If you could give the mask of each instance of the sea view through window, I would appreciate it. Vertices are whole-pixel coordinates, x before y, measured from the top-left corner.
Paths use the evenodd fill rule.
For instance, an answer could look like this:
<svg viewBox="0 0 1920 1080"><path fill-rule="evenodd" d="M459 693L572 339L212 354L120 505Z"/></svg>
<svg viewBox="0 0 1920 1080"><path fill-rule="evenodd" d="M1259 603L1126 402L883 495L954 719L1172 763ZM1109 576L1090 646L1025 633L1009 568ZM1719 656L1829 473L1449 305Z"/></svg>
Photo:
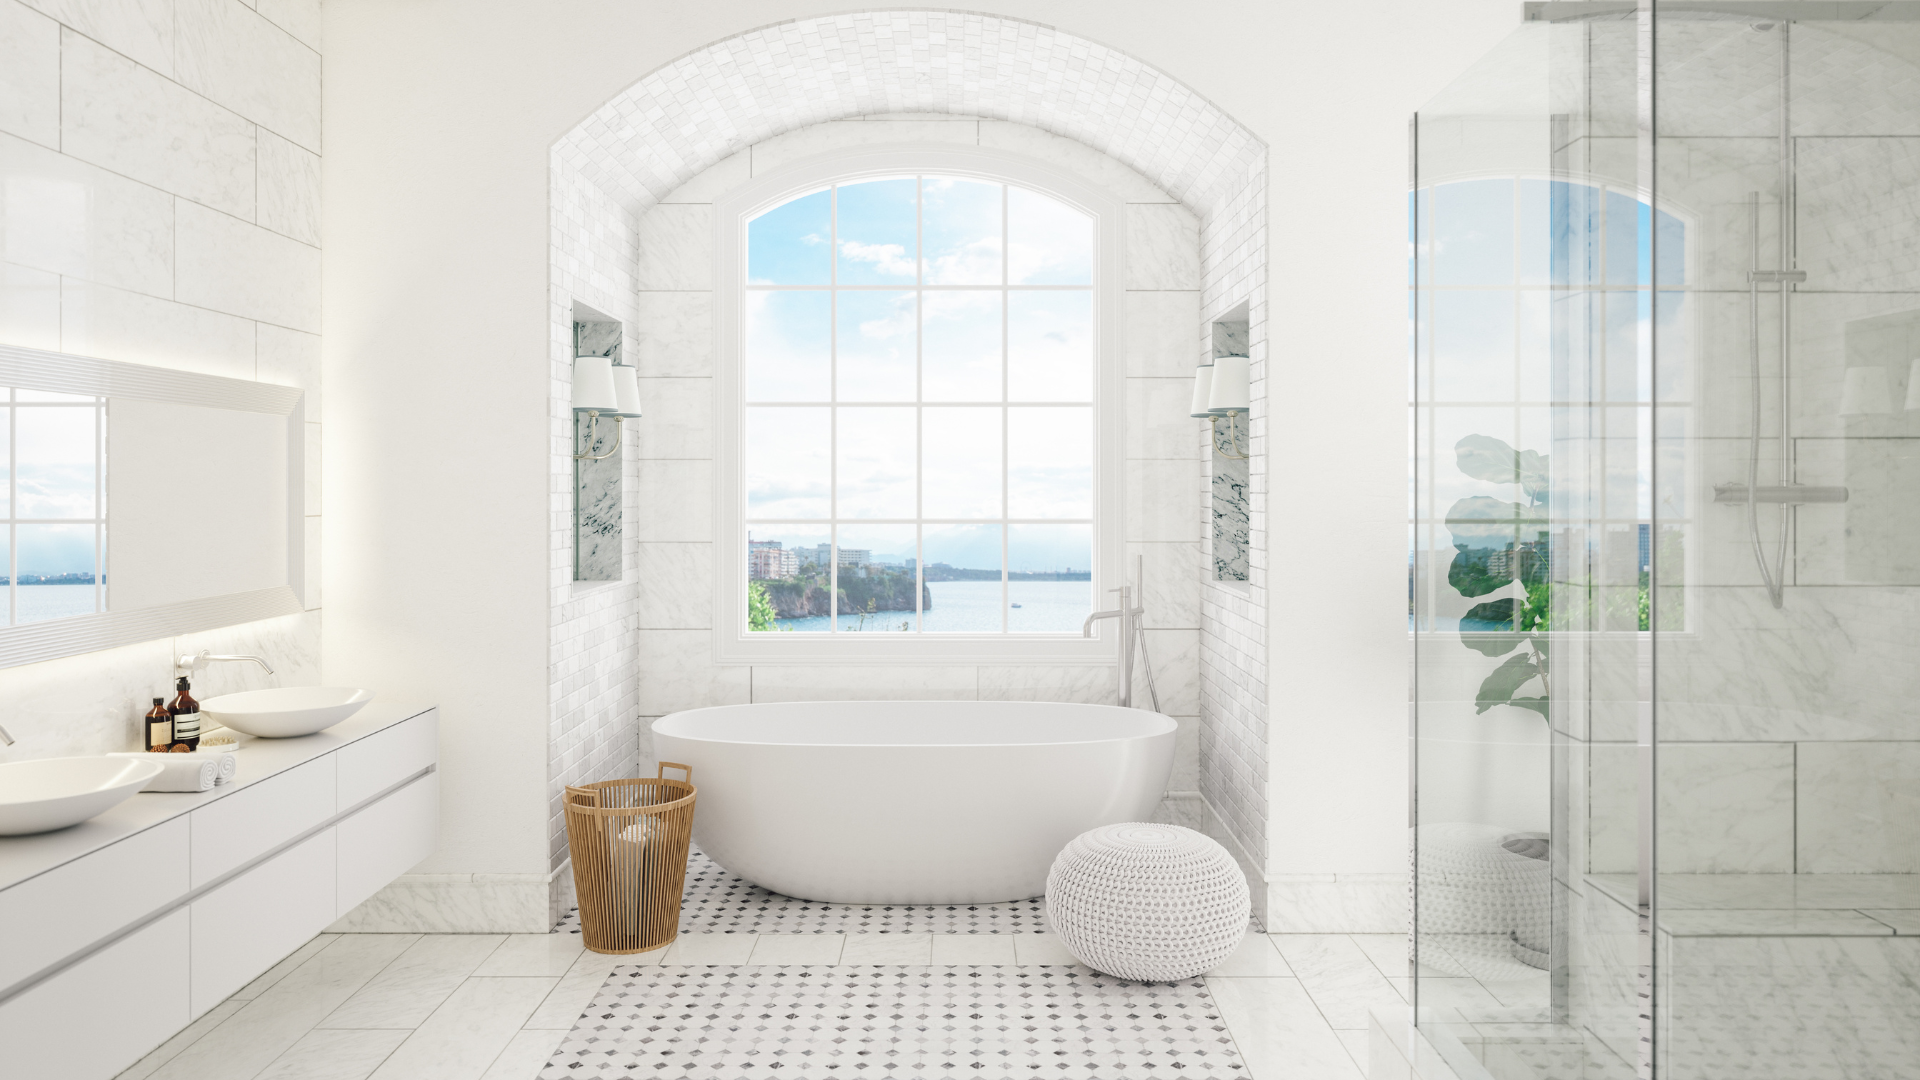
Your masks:
<svg viewBox="0 0 1920 1080"><path fill-rule="evenodd" d="M845 182L801 193L748 222L742 327L747 624L752 631L818 633L1076 633L1093 606L1095 373L1094 219L1065 202L1020 186L970 177L904 174Z"/></svg>

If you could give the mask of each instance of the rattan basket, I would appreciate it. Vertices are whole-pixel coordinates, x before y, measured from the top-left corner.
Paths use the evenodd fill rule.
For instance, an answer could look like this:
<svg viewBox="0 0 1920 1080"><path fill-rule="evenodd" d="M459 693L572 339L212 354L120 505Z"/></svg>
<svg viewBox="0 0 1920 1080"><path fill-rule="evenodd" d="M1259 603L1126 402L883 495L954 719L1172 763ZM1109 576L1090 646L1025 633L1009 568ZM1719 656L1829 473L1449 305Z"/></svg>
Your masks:
<svg viewBox="0 0 1920 1080"><path fill-rule="evenodd" d="M601 953L620 954L650 951L671 944L677 935L696 794L688 765L661 761L656 778L605 781L566 789L565 816L585 948ZM685 771L684 781L664 778L667 767Z"/></svg>

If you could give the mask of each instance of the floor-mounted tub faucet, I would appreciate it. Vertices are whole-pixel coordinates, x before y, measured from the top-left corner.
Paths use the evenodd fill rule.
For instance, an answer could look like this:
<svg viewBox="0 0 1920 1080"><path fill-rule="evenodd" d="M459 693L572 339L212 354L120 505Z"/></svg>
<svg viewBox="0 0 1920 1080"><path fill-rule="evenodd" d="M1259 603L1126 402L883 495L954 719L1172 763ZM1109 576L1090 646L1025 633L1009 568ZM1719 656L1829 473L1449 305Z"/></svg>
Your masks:
<svg viewBox="0 0 1920 1080"><path fill-rule="evenodd" d="M1119 620L1121 662L1119 666L1119 702L1122 707L1132 707L1134 656L1137 648L1144 669L1154 711L1159 711L1156 687L1145 643L1144 630L1141 620L1144 615L1143 598L1143 557L1136 556L1134 583L1109 590L1120 594L1119 608L1090 614L1083 624L1083 637L1093 637L1093 624L1097 621L1110 618Z"/></svg>

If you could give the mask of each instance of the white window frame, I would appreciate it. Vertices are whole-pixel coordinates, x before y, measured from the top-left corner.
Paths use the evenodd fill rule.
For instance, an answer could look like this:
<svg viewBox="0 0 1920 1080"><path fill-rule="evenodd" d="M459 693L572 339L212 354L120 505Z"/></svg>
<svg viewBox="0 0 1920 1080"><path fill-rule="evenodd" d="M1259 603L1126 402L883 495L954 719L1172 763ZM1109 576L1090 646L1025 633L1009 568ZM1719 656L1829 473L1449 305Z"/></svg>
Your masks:
<svg viewBox="0 0 1920 1080"><path fill-rule="evenodd" d="M747 223L751 218L810 190L866 178L922 173L966 177L1029 188L1090 214L1094 221L1093 608L1106 608L1123 576L1125 507L1124 286L1124 203L1078 176L1036 159L989 149L936 144L898 144L819 155L755 178L714 204L715 460L714 658L721 664L888 663L1109 666L1117 662L1118 642L1114 619L1096 622L1092 639L1074 633L753 633L746 629L748 555L746 545L743 332Z"/></svg>

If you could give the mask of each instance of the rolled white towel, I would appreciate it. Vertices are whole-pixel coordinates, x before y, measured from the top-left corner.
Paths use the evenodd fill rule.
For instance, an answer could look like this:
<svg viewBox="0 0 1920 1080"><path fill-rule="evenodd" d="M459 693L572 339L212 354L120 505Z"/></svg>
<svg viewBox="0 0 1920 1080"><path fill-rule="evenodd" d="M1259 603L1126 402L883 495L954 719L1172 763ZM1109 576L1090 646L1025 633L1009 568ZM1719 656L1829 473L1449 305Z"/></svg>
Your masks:
<svg viewBox="0 0 1920 1080"><path fill-rule="evenodd" d="M194 792L210 790L215 786L220 767L214 755L186 753L127 752L111 754L107 756L145 759L157 761L163 766L162 771L141 791L152 792Z"/></svg>
<svg viewBox="0 0 1920 1080"><path fill-rule="evenodd" d="M209 750L202 748L196 750L192 756L199 758L207 758L213 760L217 765L216 784L225 784L233 782L237 774L237 755L233 751Z"/></svg>

